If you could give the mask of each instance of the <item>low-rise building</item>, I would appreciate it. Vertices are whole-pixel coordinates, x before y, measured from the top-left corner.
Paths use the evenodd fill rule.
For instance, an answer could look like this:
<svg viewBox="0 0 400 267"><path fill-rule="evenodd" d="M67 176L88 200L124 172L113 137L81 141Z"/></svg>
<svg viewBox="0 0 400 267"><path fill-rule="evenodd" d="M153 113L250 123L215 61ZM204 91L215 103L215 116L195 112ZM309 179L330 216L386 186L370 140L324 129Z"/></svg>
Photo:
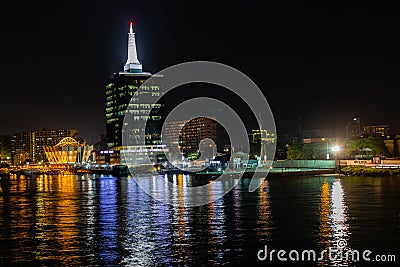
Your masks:
<svg viewBox="0 0 400 267"><path fill-rule="evenodd" d="M51 164L84 164L88 162L90 158L93 147L92 145L87 145L84 143L80 143L71 137L67 137L62 139L59 143L53 146L44 146L43 149L47 158L48 162Z"/></svg>

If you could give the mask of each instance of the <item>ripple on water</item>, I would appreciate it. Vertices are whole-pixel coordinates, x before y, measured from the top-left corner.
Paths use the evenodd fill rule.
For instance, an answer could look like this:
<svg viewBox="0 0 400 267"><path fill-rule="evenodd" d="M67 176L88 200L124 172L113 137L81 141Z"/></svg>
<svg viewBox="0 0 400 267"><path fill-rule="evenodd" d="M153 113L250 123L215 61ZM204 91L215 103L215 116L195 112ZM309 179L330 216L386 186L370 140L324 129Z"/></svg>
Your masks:
<svg viewBox="0 0 400 267"><path fill-rule="evenodd" d="M276 177L265 179L259 189L252 193L248 192L249 180L244 179L230 192L221 199L200 207L177 207L161 203L153 199L140 189L132 178L77 176L39 176L34 181L23 179L11 179L7 187L2 188L0 195L0 265L7 266L14 264L96 266L124 265L145 266L184 264L191 265L195 264L212 265L255 262L257 251L265 245L278 249L323 249L333 244L343 233L349 248L362 248L371 246L370 250L396 252L400 244L400 205L398 199L400 188L400 179L380 177ZM186 197L183 190L175 190L173 198L179 203ZM333 262L325 261L325 266L334 266ZM279 266L280 262L274 262L274 266ZM216 183L214 187L222 186Z"/></svg>

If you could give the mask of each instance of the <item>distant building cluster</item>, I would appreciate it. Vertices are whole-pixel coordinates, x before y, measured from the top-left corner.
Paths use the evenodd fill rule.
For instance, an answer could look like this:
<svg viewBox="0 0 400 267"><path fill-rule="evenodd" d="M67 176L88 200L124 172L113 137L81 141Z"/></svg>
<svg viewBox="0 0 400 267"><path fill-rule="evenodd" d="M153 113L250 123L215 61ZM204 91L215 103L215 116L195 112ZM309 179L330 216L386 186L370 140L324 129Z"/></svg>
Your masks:
<svg viewBox="0 0 400 267"><path fill-rule="evenodd" d="M308 146L309 150L308 153L316 154L316 149L319 153L318 159L325 159L332 158L333 153L332 149L334 145L340 144L344 144L352 140L356 140L373 136L381 137L391 157L400 157L400 135L397 135L392 132L390 125L381 123L369 125L363 125L360 117L354 117L344 125L344 135L339 134L335 134L323 129L318 129L302 130L297 134L290 135L288 134L279 134L277 140L277 147L275 157L277 159L286 159L288 147L294 144L299 144Z"/></svg>
<svg viewBox="0 0 400 267"><path fill-rule="evenodd" d="M45 147L50 147L55 146L63 139L68 137L73 138L82 144L84 143L84 139L78 138L78 132L74 129L60 129L56 130L40 130L17 132L12 135L0 136L0 148L1 152L0 156L0 160L9 164L23 164L27 162L36 162L34 163L48 162L48 158L46 155Z"/></svg>
<svg viewBox="0 0 400 267"><path fill-rule="evenodd" d="M346 126L345 127L345 137L348 138L356 138L365 137L371 135L376 135L387 138L390 134L391 135L390 129L390 125L385 124L367 125L362 126L361 121L359 117L354 117L352 121L347 122Z"/></svg>

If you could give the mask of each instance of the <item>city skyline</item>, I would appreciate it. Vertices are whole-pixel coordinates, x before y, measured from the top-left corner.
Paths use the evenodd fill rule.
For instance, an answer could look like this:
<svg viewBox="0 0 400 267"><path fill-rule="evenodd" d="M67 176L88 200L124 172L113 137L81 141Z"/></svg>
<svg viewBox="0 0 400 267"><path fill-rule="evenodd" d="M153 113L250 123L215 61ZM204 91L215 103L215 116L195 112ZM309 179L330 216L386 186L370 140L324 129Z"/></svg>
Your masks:
<svg viewBox="0 0 400 267"><path fill-rule="evenodd" d="M129 21L135 21L138 54L144 70L154 73L174 64L195 60L208 60L227 64L245 73L263 90L275 117L278 133L296 133L300 116L303 129L329 129L343 132L345 124L354 117L360 117L362 125L389 124L394 132L400 132L397 120L396 100L399 81L396 77L398 69L396 49L398 42L395 32L396 10L373 8L339 10L334 8L304 9L293 11L279 7L269 6L268 10L261 11L247 6L242 11L240 6L217 4L211 10L202 5L195 11L181 4L173 8L168 4L159 2L160 8L151 9L149 5L141 2L132 2L109 6L104 2L98 2L95 6L88 3L52 6L45 3L32 6L33 13L27 6L13 23L8 23L4 32L8 40L2 44L3 51L8 51L2 63L2 104L0 108L1 134L11 134L15 132L44 129L58 129L75 128L89 143L98 141L105 132L104 96L103 91L105 82L116 72L121 71L126 60L127 29Z"/></svg>
<svg viewBox="0 0 400 267"><path fill-rule="evenodd" d="M332 4L315 8L271 2L205 1L74 1L8 2L0 19L2 35L0 69L0 266L262 266L355 266L398 265L400 241L399 221L400 217L400 126L398 105L400 81L400 39L397 34L400 9L375 3L354 8Z"/></svg>

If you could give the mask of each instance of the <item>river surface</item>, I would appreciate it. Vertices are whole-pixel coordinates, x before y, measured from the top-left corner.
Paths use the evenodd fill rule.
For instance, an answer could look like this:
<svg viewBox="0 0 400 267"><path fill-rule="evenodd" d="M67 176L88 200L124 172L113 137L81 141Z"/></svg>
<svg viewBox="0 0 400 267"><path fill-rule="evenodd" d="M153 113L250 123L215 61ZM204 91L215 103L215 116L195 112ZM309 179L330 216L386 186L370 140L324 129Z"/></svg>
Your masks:
<svg viewBox="0 0 400 267"><path fill-rule="evenodd" d="M174 177L157 176L149 179L149 183L166 179L176 186L173 197L176 205L170 205L157 201L145 193L132 177L117 178L113 177L84 175L42 176L31 178L12 176L9 181L2 179L0 197L0 266L219 266L223 265L298 266L400 266L400 177L355 177L329 176L289 177L269 177L263 180L260 188L253 192L248 192L250 179L244 178L225 196L203 206L191 207L179 204L184 203L186 196L182 186L183 182L189 183L195 177L179 175ZM359 261L355 262L351 254L341 258L339 253L333 253L331 257L322 251L360 252ZM315 251L317 260L302 258L303 250ZM219 181L213 181L215 192L224 187ZM364 260L361 255L366 250L371 251ZM376 256L387 260L378 264ZM397 261L393 263L393 255Z"/></svg>

